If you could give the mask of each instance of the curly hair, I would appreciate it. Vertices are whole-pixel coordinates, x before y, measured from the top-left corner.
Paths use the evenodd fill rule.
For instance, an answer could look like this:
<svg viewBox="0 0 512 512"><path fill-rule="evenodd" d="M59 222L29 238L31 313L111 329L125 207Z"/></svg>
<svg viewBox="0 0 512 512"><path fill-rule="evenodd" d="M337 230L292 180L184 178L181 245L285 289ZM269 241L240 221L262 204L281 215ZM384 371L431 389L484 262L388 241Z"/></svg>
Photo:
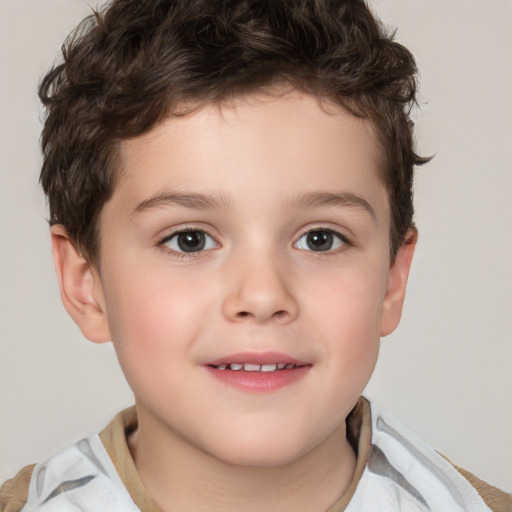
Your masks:
<svg viewBox="0 0 512 512"><path fill-rule="evenodd" d="M344 105L355 115L369 118L375 126L382 154L382 178L388 192L391 211L390 243L392 257L405 241L406 232L413 226L412 184L414 167L427 161L415 153L410 109L415 103L417 69L413 56L387 32L362 0L113 0L100 11L89 16L72 32L62 48L63 60L44 77L38 93L47 111L41 140L44 157L40 180L48 199L51 224L63 224L72 240L88 260L96 264L99 253L98 219L103 206L114 190L119 142L145 133L169 116L188 114L185 104L197 108L209 102L221 102L227 98L283 83L302 91Z"/></svg>

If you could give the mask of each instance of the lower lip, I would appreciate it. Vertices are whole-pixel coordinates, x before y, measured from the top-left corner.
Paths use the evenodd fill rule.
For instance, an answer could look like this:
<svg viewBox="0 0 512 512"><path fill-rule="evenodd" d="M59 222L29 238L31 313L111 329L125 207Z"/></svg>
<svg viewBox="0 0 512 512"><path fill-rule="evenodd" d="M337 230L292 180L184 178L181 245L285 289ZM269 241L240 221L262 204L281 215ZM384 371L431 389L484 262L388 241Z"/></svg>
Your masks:
<svg viewBox="0 0 512 512"><path fill-rule="evenodd" d="M215 378L229 386L246 391L259 392L263 393L275 391L293 383L305 377L311 367L310 365L287 369L270 372L253 372L241 370L236 371L232 370L222 370L209 366L205 367Z"/></svg>

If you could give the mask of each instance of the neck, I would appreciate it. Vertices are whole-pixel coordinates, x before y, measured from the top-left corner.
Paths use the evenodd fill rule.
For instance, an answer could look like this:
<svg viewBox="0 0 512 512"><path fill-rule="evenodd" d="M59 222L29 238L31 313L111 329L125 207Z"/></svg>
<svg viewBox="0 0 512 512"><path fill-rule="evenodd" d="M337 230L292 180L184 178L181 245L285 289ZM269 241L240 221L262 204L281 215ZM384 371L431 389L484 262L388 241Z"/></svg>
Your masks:
<svg viewBox="0 0 512 512"><path fill-rule="evenodd" d="M157 422L141 420L137 431L129 441L136 466L144 486L153 499L164 512L177 512L193 510L197 512L233 512L243 510L249 512L270 511L283 512L301 510L324 512L343 494L350 484L355 469L355 454L347 440L345 424L332 433L314 449L289 463L276 466L244 466L230 464L202 451Z"/></svg>

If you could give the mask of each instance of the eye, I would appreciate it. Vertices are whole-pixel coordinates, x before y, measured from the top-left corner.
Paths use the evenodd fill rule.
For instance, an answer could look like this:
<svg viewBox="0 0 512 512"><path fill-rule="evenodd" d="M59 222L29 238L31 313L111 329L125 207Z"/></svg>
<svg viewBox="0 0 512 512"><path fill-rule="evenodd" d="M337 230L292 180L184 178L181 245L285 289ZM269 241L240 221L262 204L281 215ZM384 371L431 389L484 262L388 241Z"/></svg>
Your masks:
<svg viewBox="0 0 512 512"><path fill-rule="evenodd" d="M217 244L213 238L205 232L200 230L187 230L175 233L163 239L160 243L173 251L181 253L194 253L210 249L217 247Z"/></svg>
<svg viewBox="0 0 512 512"><path fill-rule="evenodd" d="M317 252L323 252L332 251L340 248L348 243L347 239L342 235L334 231L326 229L319 229L310 231L301 236L294 246L298 249Z"/></svg>

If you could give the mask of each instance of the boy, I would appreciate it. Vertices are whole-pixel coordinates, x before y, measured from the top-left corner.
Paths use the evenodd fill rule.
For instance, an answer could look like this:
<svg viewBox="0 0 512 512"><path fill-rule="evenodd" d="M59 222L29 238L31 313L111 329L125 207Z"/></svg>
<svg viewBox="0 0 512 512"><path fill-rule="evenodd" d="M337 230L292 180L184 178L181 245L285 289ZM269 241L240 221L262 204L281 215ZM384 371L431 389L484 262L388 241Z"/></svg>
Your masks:
<svg viewBox="0 0 512 512"><path fill-rule="evenodd" d="M64 65L49 73L40 90L49 113L43 136L45 162L41 178L50 203L54 254L64 305L87 337L96 343L113 340L122 367L136 397L136 409L122 413L99 437L90 437L35 470L28 468L3 489L6 510L80 510L508 510L508 497L478 481L473 486L446 461L360 396L375 364L380 338L398 325L416 234L412 219L412 166L423 161L414 154L407 110L414 97L414 63L409 53L383 34L361 2L272 3L142 2L116 1L69 45Z"/></svg>

